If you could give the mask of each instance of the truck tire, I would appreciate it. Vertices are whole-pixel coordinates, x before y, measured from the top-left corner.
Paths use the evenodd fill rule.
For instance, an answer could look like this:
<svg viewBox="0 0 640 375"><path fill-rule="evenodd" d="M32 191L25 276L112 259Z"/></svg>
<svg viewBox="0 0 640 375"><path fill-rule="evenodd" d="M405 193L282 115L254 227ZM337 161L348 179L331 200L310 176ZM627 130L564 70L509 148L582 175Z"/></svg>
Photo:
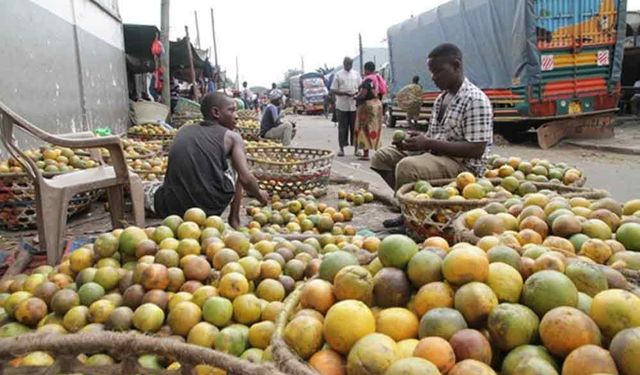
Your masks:
<svg viewBox="0 0 640 375"><path fill-rule="evenodd" d="M396 127L397 119L394 115L393 117L392 109L390 107L387 112L387 117L388 121L387 122L387 126L390 128L394 128Z"/></svg>

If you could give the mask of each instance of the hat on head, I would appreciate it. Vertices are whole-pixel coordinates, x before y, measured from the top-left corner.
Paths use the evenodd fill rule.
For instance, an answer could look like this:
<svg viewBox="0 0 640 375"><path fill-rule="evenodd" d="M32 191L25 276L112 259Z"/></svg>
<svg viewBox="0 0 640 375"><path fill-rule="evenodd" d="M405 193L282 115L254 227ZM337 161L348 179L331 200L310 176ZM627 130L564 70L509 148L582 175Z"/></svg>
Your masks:
<svg viewBox="0 0 640 375"><path fill-rule="evenodd" d="M283 95L282 91L278 89L273 89L269 94L269 100L274 100L281 99Z"/></svg>

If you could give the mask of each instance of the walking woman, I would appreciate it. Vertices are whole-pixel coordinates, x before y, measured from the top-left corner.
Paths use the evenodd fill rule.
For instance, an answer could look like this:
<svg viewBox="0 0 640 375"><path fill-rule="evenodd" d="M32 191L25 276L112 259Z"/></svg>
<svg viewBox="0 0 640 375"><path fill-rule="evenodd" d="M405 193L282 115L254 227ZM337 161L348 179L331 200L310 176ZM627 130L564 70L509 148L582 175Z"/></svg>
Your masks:
<svg viewBox="0 0 640 375"><path fill-rule="evenodd" d="M356 96L357 107L355 132L357 149L363 151L360 160L369 160L369 150L378 150L383 121L383 110L382 103L380 99L381 83L378 76L375 71L375 64L372 62L367 62L364 66L364 72L365 76L359 88L359 92Z"/></svg>

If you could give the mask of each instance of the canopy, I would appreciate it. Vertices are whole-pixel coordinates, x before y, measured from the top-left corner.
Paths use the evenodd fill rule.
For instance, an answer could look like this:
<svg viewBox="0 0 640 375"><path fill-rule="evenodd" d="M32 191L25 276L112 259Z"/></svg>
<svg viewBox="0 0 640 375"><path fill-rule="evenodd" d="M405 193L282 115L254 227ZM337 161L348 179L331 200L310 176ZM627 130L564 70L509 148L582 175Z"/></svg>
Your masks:
<svg viewBox="0 0 640 375"><path fill-rule="evenodd" d="M160 30L154 25L123 24L125 51L128 69L136 74L153 72L155 68L154 58L151 52L151 46L155 38L160 35ZM177 73L189 69L189 62L187 46L185 38L179 40L170 42L170 70ZM198 51L191 43L190 47L192 51L194 67L197 71L203 69L205 64L203 51Z"/></svg>

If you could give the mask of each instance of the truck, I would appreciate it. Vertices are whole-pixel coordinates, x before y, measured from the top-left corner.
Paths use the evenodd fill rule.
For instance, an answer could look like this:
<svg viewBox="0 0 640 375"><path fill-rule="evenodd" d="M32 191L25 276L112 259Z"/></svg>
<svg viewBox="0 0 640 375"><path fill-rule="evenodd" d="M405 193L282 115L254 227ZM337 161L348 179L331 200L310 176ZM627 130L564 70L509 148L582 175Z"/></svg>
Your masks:
<svg viewBox="0 0 640 375"><path fill-rule="evenodd" d="M426 67L427 53L441 43L454 43L462 50L465 75L486 93L492 102L496 128L507 133L537 128L539 146L549 148L566 136L613 136L613 124L620 94L620 85L626 26L626 0L454 0L391 27L387 30L392 74L391 90L395 93L410 82L413 75L419 75L424 88L423 108L430 116L432 106L439 93L431 79Z"/></svg>
<svg viewBox="0 0 640 375"><path fill-rule="evenodd" d="M328 90L325 83L324 77L321 73L313 72L303 74L291 77L289 81L290 84L291 98L294 104L296 112L304 112L305 114L309 114L323 112L325 98L328 93Z"/></svg>

